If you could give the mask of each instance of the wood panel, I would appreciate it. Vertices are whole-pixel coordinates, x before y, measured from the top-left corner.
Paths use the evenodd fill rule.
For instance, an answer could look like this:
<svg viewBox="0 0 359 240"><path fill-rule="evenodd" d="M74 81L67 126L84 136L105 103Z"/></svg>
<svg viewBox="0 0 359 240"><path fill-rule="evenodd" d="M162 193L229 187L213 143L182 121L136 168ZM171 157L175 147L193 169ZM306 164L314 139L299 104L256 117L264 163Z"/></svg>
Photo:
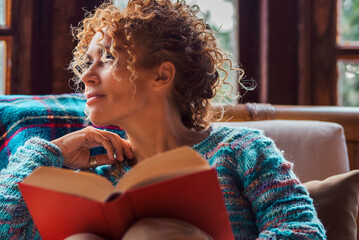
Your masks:
<svg viewBox="0 0 359 240"><path fill-rule="evenodd" d="M51 49L52 45L51 34L53 26L52 16L51 18L52 10L53 0L38 0L33 2L34 4L32 21L33 21L32 35L31 56L31 94L47 94L52 93L53 70L52 65L52 54Z"/></svg>
<svg viewBox="0 0 359 240"><path fill-rule="evenodd" d="M244 69L245 73L245 79L254 79L257 83L258 87L254 90L246 94L244 98L239 100L243 102L261 102L266 101L265 96L261 94L260 90L265 88L264 81L260 78L261 74L261 59L260 52L261 46L260 31L260 12L261 0L240 0L239 3L238 11L239 22L238 26L239 26L238 36L239 42L239 61Z"/></svg>
<svg viewBox="0 0 359 240"><path fill-rule="evenodd" d="M299 35L298 28L298 0L275 0L273 1L268 1L268 16L267 20L268 24L268 50L267 63L268 85L268 97L267 102L274 104L298 104L298 54L298 39Z"/></svg>
<svg viewBox="0 0 359 240"><path fill-rule="evenodd" d="M70 26L77 26L79 21L83 19L86 11L91 11L96 6L100 5L103 0L79 0L73 1L53 0L52 13L53 30L52 31L52 45L51 49L53 57L53 62L52 66L53 70L53 76L52 93L58 93L73 92L72 85L70 81L73 75L67 68L72 58L72 51L76 45L70 33Z"/></svg>
<svg viewBox="0 0 359 240"><path fill-rule="evenodd" d="M288 1L286 0L241 0L239 4L239 18L240 60L246 73L246 78L253 78L257 83L257 89L247 94L242 102L269 102L275 104L298 104L299 98L298 90L299 86L299 29L300 20L298 8L299 6L299 0Z"/></svg>
<svg viewBox="0 0 359 240"><path fill-rule="evenodd" d="M72 92L73 90L69 87L68 82L72 75L66 69L72 57L72 51L75 45L70 34L70 25L76 25L84 16L85 10L92 10L95 6L100 5L103 0L76 0L72 1L54 0L13 0L12 12L13 34L14 36L12 58L11 83L10 94L46 94Z"/></svg>
<svg viewBox="0 0 359 240"><path fill-rule="evenodd" d="M307 90L311 92L311 100L310 104L317 105L337 105L337 78L338 76L336 64L336 13L337 9L336 4L336 0L318 0L314 1L311 1L312 26L311 27L311 46L310 50L311 54L310 63L312 67L310 77L312 83Z"/></svg>
<svg viewBox="0 0 359 240"><path fill-rule="evenodd" d="M298 104L303 105L310 105L312 101L311 102L311 97L310 86L312 85L310 77L310 72L312 67L310 61L311 54L310 47L311 42L310 40L311 24L311 20L312 15L310 14L311 4L311 0L299 0L298 14L298 18L299 23L298 30L299 34L298 39L299 39L298 46L298 81L299 79L298 88Z"/></svg>
<svg viewBox="0 0 359 240"><path fill-rule="evenodd" d="M12 0L12 31L13 37L11 79L11 85L10 94L31 94L32 85L31 87L32 72L30 64L32 60L31 56L32 42L33 16L34 0L29 0L25 1L19 0Z"/></svg>
<svg viewBox="0 0 359 240"><path fill-rule="evenodd" d="M294 0L290 1L284 0L257 0L252 2L248 0L240 0L240 7L240 30L240 60L249 78L253 77L258 83L258 89L247 94L245 98L258 102L268 102L274 104L337 105L337 69L336 64L337 54L343 54L353 58L353 54L344 49L337 52L336 45L336 28L337 0Z"/></svg>

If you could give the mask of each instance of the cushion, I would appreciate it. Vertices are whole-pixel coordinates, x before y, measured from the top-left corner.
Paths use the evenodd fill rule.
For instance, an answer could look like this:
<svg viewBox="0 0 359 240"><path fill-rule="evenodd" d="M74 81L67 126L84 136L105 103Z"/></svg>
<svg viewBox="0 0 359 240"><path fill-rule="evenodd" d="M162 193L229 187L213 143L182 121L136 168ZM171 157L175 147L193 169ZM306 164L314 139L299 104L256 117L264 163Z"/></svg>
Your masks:
<svg viewBox="0 0 359 240"><path fill-rule="evenodd" d="M0 95L0 169L7 166L9 156L16 151L18 147L22 145L26 140L32 137L37 136L50 141L60 137L66 134L83 128L92 125L87 119L84 112L86 105L86 99L84 95L80 94L61 94L59 95ZM126 134L121 128L113 126L97 127L118 133L122 138ZM104 149L95 149L92 154L100 153Z"/></svg>
<svg viewBox="0 0 359 240"><path fill-rule="evenodd" d="M265 135L273 139L278 148L284 151L284 155L287 160L294 163L294 171L302 182L306 182L312 180L322 180L330 176L350 171L349 170L349 162L347 149L343 127L336 123L317 121L281 120L266 120L266 121L232 122L219 123L217 124L244 127L249 127L263 130Z"/></svg>
<svg viewBox="0 0 359 240"><path fill-rule="evenodd" d="M314 204L316 208L320 219L324 225L327 231L327 236L329 240L357 240L357 227L356 220L358 216L359 194L359 170L352 170L352 171L330 177L322 181L310 181L304 184L314 201Z"/></svg>

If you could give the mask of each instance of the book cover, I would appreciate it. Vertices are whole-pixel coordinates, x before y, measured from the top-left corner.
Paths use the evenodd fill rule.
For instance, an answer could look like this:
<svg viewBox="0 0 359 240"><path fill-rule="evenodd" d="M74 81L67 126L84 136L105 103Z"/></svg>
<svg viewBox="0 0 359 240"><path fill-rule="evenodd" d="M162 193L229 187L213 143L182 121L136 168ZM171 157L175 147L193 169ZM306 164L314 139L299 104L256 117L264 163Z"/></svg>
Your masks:
<svg viewBox="0 0 359 240"><path fill-rule="evenodd" d="M90 173L78 173L72 170L49 167L41 167L36 170L19 184L21 192L37 227L43 239L62 239L77 233L93 233L109 239L120 239L128 228L136 221L145 217L163 217L174 218L189 222L208 233L215 239L233 239L233 235L215 170L209 166L207 162L192 149L188 147L183 147L153 157L138 164L134 167L120 179L119 183L115 188L106 178ZM160 170L156 169L160 166Z"/></svg>

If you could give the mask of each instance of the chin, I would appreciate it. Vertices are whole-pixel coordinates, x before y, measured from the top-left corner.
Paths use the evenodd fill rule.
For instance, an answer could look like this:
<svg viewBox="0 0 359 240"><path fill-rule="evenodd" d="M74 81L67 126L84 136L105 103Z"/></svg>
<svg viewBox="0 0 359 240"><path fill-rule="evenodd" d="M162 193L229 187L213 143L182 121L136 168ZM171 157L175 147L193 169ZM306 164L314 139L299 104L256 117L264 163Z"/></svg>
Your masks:
<svg viewBox="0 0 359 240"><path fill-rule="evenodd" d="M106 121L99 116L100 115L95 115L90 113L88 116L89 119L93 125L98 126L103 126L112 125L106 122L108 121Z"/></svg>
<svg viewBox="0 0 359 240"><path fill-rule="evenodd" d="M108 119L104 119L103 115L93 114L89 114L88 117L92 124L96 126L102 126L117 125L116 122L112 121L111 121Z"/></svg>

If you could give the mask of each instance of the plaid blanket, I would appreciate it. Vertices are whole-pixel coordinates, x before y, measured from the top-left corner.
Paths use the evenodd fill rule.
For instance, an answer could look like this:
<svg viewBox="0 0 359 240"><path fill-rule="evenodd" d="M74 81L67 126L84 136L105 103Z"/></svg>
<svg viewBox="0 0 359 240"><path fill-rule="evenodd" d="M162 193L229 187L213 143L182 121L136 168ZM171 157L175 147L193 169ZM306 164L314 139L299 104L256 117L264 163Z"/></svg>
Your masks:
<svg viewBox="0 0 359 240"><path fill-rule="evenodd" d="M0 169L5 168L8 163L9 156L15 152L25 141L32 137L36 136L50 141L73 131L75 131L91 125L86 119L84 112L86 105L86 100L83 94L63 94L59 95L4 95L0 96ZM120 128L112 126L97 127L117 133L122 137L125 137L125 132ZM100 148L92 150L91 154L97 154L104 150Z"/></svg>

